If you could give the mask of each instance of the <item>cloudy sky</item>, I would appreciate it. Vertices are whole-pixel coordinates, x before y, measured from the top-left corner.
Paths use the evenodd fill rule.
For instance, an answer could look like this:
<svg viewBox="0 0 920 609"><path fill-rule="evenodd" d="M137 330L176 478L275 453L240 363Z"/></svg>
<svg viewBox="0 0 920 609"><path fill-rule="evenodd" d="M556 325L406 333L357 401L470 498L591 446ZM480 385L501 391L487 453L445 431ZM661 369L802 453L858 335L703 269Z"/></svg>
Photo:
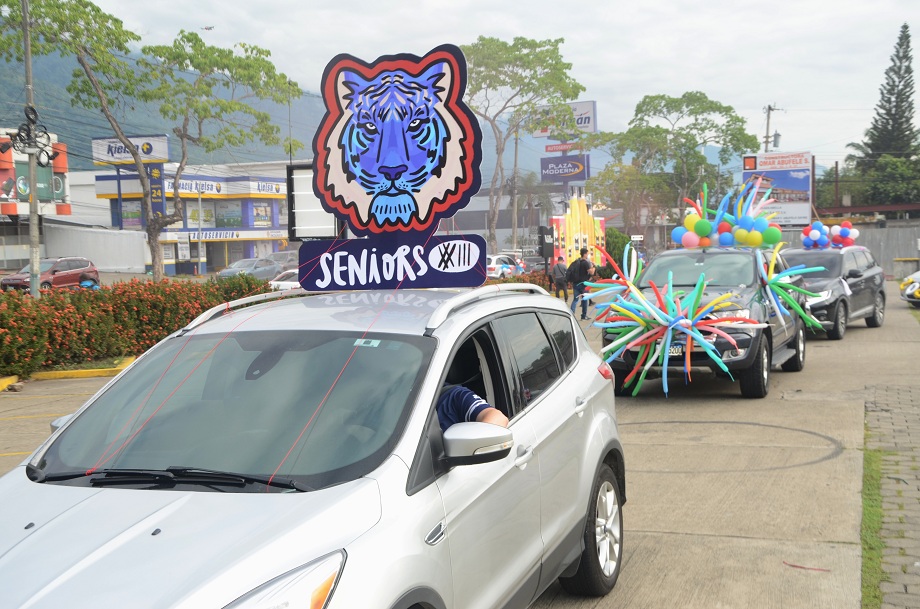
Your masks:
<svg viewBox="0 0 920 609"><path fill-rule="evenodd" d="M360 0L317 2L313 0L94 0L102 9L119 18L149 45L170 42L180 29L196 31L211 45L228 46L241 41L268 48L277 66L306 90L317 92L324 66L338 53L348 53L369 61L386 54L405 52L421 55L442 43L469 44L482 34L510 41L515 35L535 39L564 38L563 58L572 64L571 75L586 88L580 99L597 101L599 128L608 131L624 130L642 96L658 94L677 96L695 89L732 108L748 122L749 131L764 139L768 104L778 109L771 114L770 131L782 134L780 150L813 152L819 165L830 166L847 156L846 143L862 140L870 124L901 25L906 22L911 29L915 79L920 80L920 0L779 0L746 3L733 0L661 0L646 2L528 0L524 2L485 0ZM541 148L542 141L527 144Z"/></svg>

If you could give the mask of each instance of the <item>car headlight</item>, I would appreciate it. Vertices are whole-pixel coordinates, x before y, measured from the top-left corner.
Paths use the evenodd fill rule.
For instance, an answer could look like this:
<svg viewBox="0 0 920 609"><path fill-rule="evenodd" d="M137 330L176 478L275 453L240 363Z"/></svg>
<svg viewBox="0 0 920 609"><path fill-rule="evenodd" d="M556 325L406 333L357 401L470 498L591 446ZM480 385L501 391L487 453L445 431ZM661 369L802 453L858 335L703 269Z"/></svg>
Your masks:
<svg viewBox="0 0 920 609"><path fill-rule="evenodd" d="M334 591L345 561L345 551L340 550L290 571L249 592L225 607L225 609L322 609L326 607Z"/></svg>
<svg viewBox="0 0 920 609"><path fill-rule="evenodd" d="M810 296L806 298L806 303L811 306L819 304L825 301L830 297L831 291L826 289L825 291L817 292L815 297Z"/></svg>
<svg viewBox="0 0 920 609"><path fill-rule="evenodd" d="M724 318L739 317L750 318L750 309L723 309L710 313L711 317L716 318Z"/></svg>

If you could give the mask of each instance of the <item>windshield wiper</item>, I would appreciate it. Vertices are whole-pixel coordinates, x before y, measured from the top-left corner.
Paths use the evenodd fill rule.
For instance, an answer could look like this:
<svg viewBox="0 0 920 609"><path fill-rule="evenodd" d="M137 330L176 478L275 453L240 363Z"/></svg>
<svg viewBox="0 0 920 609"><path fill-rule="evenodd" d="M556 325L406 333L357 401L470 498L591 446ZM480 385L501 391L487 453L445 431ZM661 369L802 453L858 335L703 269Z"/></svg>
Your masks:
<svg viewBox="0 0 920 609"><path fill-rule="evenodd" d="M308 492L315 489L292 478L255 475L198 468L172 466L164 470L148 469L113 469L68 471L48 474L33 466L27 466L27 476L36 482L60 481L90 476L90 483L95 486L103 486L125 484L140 484L147 483L175 485L180 484L225 485L244 486L255 483L259 483L275 487L292 489L301 492Z"/></svg>

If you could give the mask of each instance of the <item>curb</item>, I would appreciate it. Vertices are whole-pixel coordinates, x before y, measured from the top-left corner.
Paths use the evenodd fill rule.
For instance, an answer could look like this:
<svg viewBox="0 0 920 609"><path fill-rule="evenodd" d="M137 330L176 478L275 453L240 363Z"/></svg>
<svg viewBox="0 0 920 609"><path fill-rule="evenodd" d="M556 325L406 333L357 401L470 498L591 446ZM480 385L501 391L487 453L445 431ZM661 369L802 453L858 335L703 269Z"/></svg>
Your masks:
<svg viewBox="0 0 920 609"><path fill-rule="evenodd" d="M133 355L122 359L118 366L113 368L88 369L76 370L46 371L33 373L30 377L31 380L72 379L115 376L119 373L136 359ZM0 390L4 389L2 379L0 381Z"/></svg>
<svg viewBox="0 0 920 609"><path fill-rule="evenodd" d="M4 391L11 385L19 381L19 376L12 376L0 377L0 391Z"/></svg>

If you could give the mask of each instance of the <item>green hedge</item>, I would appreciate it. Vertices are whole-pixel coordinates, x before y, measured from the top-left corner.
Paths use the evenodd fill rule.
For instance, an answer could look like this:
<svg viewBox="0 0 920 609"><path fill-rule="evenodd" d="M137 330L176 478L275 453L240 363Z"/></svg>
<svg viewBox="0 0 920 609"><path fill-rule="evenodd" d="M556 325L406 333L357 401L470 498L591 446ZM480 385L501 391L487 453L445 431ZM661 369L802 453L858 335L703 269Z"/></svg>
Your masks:
<svg viewBox="0 0 920 609"><path fill-rule="evenodd" d="M32 299L28 293L0 292L0 376L16 375L26 377L43 368L92 361L108 357L127 355L139 355L173 332L186 325L202 312L221 303L246 296L270 291L268 284L245 274L217 281L201 282L164 280L158 283L134 280L103 287L98 290L44 290L39 300Z"/></svg>

